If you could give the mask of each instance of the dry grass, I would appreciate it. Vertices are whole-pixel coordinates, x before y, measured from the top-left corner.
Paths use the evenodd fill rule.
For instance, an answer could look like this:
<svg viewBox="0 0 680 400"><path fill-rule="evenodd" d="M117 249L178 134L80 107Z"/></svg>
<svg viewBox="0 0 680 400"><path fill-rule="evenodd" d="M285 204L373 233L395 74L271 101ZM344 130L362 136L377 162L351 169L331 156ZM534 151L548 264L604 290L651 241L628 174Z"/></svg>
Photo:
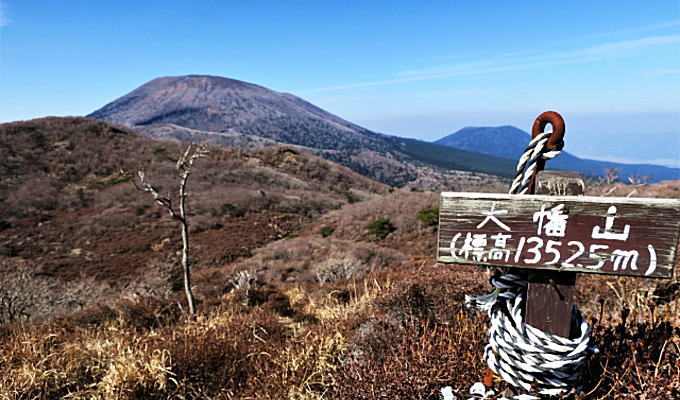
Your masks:
<svg viewBox="0 0 680 400"><path fill-rule="evenodd" d="M360 312L389 286L389 281L381 283L375 279L358 288L355 283L349 298L338 297L335 292L321 294L307 291L301 287L293 288L283 295L289 309L310 317L296 320L273 311L269 304L255 307L242 306L231 293L211 305L205 305L203 313L190 320L180 316L171 305L156 298L122 301L112 307L95 307L69 318L40 325L3 326L0 342L0 398L16 399L31 398L149 398L312 399L319 398L335 385L337 369L346 352L345 326L342 321Z"/></svg>
<svg viewBox="0 0 680 400"><path fill-rule="evenodd" d="M55 325L43 326L38 329L15 328L2 342L0 397L5 398L170 398L277 398L283 392L289 398L315 398L333 382L332 374L343 351L343 339L340 333L329 330L290 330L266 314L244 315L237 310L224 309L198 316L195 320L174 325L139 331L127 321L120 319L107 321L99 326L64 329Z"/></svg>
<svg viewBox="0 0 680 400"><path fill-rule="evenodd" d="M162 398L287 399L434 398L441 387L450 385L462 392L484 375L485 367L481 357L486 340L486 317L463 307L463 295L485 291L484 274L472 267L447 267L412 263L401 268L376 271L359 280L338 282L322 289L315 283L290 285L280 292L274 290L255 305L243 305L233 292L203 303L199 315L189 320L173 304L157 298L141 298L88 309L72 317L40 325L3 326L0 337L0 398ZM591 359L584 373L585 391L593 393L581 398L650 398L669 399L677 397L680 355L679 328L671 315L679 304L676 293L670 303L658 304L660 298L651 297L656 307L617 314L619 308L605 308L601 315L590 310L586 312L594 321L594 340L600 345L601 354ZM629 305L638 304L635 295L623 299Z"/></svg>
<svg viewBox="0 0 680 400"><path fill-rule="evenodd" d="M23 185L0 188L7 207L0 219L3 256L57 261L46 272L63 277L63 265L78 266L72 272L80 276L91 267L104 276L99 280L83 280L81 286L95 286L116 273L138 278L134 284L90 291L80 286L77 298L109 295L75 314L40 323L0 324L0 399L322 399L434 399L444 385L465 394L472 383L481 380L486 369L481 358L486 339L486 317L463 306L464 295L488 291L484 269L433 264L436 233L431 225L418 220L418 210L438 205L438 193L399 190L380 196L384 189L311 156L276 148L256 151L216 150L198 175L193 213L199 314L191 318L184 314L174 291L177 275L172 255L178 245L167 233L172 227L128 187L116 181L116 149L144 148L136 162L148 163L150 172L164 186L164 174L172 170L163 157L177 149L170 143L160 152L146 139L125 139L129 133L83 119L60 121L49 119L41 122L54 137L42 137L19 124L3 126L2 135L22 135L21 144L42 153L37 163L12 147L0 167L25 167L23 179L48 187L46 193L57 193L66 186L68 194L56 200L39 196ZM680 399L680 284L654 280L580 275L577 288L577 302L594 327L593 338L602 351L589 360L583 376L585 392L573 399ZM83 137L105 141L113 148L93 155L74 144L47 145L75 126ZM678 184L666 183L657 185L601 187L599 194L621 194L674 196ZM371 220L387 217L397 228L382 241L367 235L365 227ZM241 270L253 275L247 294L234 289L233 278ZM27 166L45 161L59 180ZM58 161L63 156L87 174L75 173ZM328 236L318 232L325 225L334 228ZM496 390L507 386L496 381ZM99 165L91 158L105 158ZM74 209L83 215L74 219ZM126 206L118 198L129 198Z"/></svg>
<svg viewBox="0 0 680 400"><path fill-rule="evenodd" d="M326 284L341 280L357 279L363 277L372 272L390 267L395 268L407 259L401 251L385 248L373 243L361 242L339 239L332 237L324 238L316 233L313 237L307 236L295 238L289 238L271 243L256 250L252 257L235 263L228 267L227 271L248 270L255 274L259 279L276 285L285 282L315 282Z"/></svg>
<svg viewBox="0 0 680 400"><path fill-rule="evenodd" d="M7 398L86 398L95 393L110 398L139 398L145 395L165 390L171 377L169 351L162 349L150 349L147 337L136 334L113 320L104 327L81 329L71 332L55 327L43 327L39 332L24 330L15 333L14 340L3 342L3 355L1 363L4 372L0 381L0 394Z"/></svg>
<svg viewBox="0 0 680 400"><path fill-rule="evenodd" d="M680 186L677 181L664 181L654 184L627 184L619 182L610 184L598 183L588 185L586 195L596 196L627 197L669 198L680 198Z"/></svg>

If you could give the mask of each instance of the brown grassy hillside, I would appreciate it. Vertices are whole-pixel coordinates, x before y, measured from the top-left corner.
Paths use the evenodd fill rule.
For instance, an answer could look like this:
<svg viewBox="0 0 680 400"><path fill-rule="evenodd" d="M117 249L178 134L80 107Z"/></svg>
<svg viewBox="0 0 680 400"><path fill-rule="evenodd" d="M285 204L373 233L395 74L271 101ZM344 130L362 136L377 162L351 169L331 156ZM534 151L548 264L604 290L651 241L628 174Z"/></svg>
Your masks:
<svg viewBox="0 0 680 400"><path fill-rule="evenodd" d="M85 118L46 118L37 120L0 125L0 256L27 260L44 276L55 278L58 284L94 278L104 286L127 287L138 285L144 275L174 269L172 254L181 247L175 225L147 194L135 190L128 175L120 174L120 168L132 172L143 169L149 181L163 193L174 192L177 184L173 161L182 150L177 143L150 140L124 128ZM196 268L222 266L236 259L249 256L253 249L296 232L306 223L326 212L347 203L366 199L387 191L387 187L363 177L346 168L299 151L281 147L274 147L258 150L243 150L213 147L210 157L198 163L189 186L191 194L188 203Z"/></svg>
<svg viewBox="0 0 680 400"><path fill-rule="evenodd" d="M211 148L210 158L199 160L189 183L195 292L199 302L197 316L188 316L178 288L176 227L145 193L136 192L117 167L131 171L144 167L149 181L167 190L175 184L172 159L181 151L177 144L146 139L124 129L88 119L48 119L0 125L3 212L0 292L12 290L33 307L16 321L0 321L0 399L94 399L437 399L440 388L451 385L462 398L470 386L484 377L483 349L486 343L486 316L464 307L464 295L488 292L488 273L480 268L436 264L433 259L436 233L428 210L438 205L438 193L390 189L323 160L289 148L242 150ZM573 399L674 399L680 397L680 286L665 281L580 275L578 285L579 306L591 322L601 353L591 358L584 371L584 392ZM617 189L643 193L679 193L680 182ZM369 225L382 218L392 227L383 239ZM21 193L39 193L42 186L51 187L51 204ZM606 194L612 187L598 186L592 190ZM502 390L506 385L496 380L495 389ZM32 139L38 131L45 139Z"/></svg>

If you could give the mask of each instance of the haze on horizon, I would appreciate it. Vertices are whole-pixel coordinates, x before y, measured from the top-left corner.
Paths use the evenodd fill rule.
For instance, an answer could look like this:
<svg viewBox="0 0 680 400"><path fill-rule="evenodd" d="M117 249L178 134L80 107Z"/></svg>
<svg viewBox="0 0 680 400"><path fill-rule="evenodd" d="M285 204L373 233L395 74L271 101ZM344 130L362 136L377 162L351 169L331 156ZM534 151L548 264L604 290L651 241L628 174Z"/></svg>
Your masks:
<svg viewBox="0 0 680 400"><path fill-rule="evenodd" d="M0 123L52 115L85 115L144 83L160 76L205 74L228 77L295 94L343 118L375 131L432 141L466 126L514 125L527 131L536 115L550 108L561 112L568 123L567 150L577 155L620 162L650 162L680 167L680 2L656 1L654 7L638 2L553 2L542 4L499 2L433 2L426 4L378 1L349 6L344 2L252 2L124 1L105 3L1 0L0 5ZM603 148L614 140L620 141L619 148Z"/></svg>

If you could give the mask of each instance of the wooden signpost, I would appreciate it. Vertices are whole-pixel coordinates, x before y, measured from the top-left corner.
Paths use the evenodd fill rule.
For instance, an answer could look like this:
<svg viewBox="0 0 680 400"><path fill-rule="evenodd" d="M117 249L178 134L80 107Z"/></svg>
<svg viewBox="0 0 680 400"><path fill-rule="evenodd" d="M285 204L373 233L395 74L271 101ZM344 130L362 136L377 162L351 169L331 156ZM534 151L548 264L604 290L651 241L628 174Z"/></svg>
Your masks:
<svg viewBox="0 0 680 400"><path fill-rule="evenodd" d="M438 262L527 268L534 269L636 276L658 278L669 278L673 277L674 261L680 228L680 200L628 198L553 196L535 195L511 195L480 193L445 193L441 197Z"/></svg>
<svg viewBox="0 0 680 400"><path fill-rule="evenodd" d="M441 199L437 262L446 263L525 268L529 273L529 283L525 311L526 322L544 331L566 337L570 337L571 293L577 272L635 276L653 278L672 278L674 271L674 265L680 231L680 200L573 196L581 194L584 186L577 173L542 171L537 175L535 190L538 195L514 195L479 193L442 193Z"/></svg>

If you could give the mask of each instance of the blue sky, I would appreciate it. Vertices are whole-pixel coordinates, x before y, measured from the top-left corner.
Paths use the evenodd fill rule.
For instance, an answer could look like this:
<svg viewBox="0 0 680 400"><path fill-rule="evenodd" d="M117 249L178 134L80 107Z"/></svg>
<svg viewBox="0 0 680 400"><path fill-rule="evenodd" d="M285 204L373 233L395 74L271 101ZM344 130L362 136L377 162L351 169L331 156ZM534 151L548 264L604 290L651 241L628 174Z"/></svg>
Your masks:
<svg viewBox="0 0 680 400"><path fill-rule="evenodd" d="M160 75L209 74L239 79L297 95L348 120L380 132L432 140L469 125L514 125L527 130L538 113L552 108L564 114L568 128L566 149L579 155L604 157L594 134L603 141L619 137L631 142L648 138L671 143L658 154L640 155L640 160L664 159L672 165L680 156L680 1L598 1L540 2L518 1L352 1L78 1L0 0L0 122L54 115L84 115ZM637 161L631 151L604 156Z"/></svg>

